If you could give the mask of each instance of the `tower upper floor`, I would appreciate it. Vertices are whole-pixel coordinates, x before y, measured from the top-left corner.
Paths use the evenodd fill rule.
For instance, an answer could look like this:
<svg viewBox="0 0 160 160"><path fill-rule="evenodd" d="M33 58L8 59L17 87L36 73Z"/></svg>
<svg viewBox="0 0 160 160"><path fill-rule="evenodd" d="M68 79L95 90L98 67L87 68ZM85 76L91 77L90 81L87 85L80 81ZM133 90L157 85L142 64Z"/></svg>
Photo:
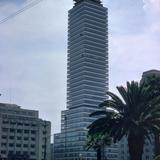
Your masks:
<svg viewBox="0 0 160 160"><path fill-rule="evenodd" d="M75 2L75 6L76 5L84 1L91 1L100 5L102 3L101 0L72 0Z"/></svg>

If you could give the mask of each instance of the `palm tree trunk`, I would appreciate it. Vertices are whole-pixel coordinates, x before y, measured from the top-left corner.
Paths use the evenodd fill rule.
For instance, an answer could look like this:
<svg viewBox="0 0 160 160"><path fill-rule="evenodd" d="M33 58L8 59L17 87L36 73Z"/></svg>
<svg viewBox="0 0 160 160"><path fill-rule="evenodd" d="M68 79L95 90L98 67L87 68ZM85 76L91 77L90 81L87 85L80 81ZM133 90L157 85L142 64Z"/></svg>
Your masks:
<svg viewBox="0 0 160 160"><path fill-rule="evenodd" d="M155 134L155 156L156 156L160 155L160 138L159 134Z"/></svg>
<svg viewBox="0 0 160 160"><path fill-rule="evenodd" d="M97 160L101 160L101 148L98 148L97 151Z"/></svg>
<svg viewBox="0 0 160 160"><path fill-rule="evenodd" d="M130 160L142 160L143 149L144 145L144 136L142 135L138 135L138 136L131 134L129 134L128 139L129 152L130 156Z"/></svg>

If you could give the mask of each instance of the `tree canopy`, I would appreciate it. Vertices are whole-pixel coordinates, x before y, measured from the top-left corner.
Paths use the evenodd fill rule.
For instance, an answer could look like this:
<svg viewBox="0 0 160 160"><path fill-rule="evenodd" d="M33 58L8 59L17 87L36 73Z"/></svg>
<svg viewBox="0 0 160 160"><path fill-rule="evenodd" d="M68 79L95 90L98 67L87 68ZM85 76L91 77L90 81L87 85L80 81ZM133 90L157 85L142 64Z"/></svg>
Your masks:
<svg viewBox="0 0 160 160"><path fill-rule="evenodd" d="M113 138L114 142L120 141L125 135L128 139L129 151L131 160L141 160L142 155L143 151L143 147L145 138L150 139L150 135L154 133L159 133L160 129L160 97L154 97L150 98L150 94L149 87L144 86L144 83L140 83L134 81L130 82L127 82L126 87L121 86L117 87L120 97L112 92L106 92L110 98L100 104L100 107L105 107L105 110L92 113L91 116L95 116L99 115L100 117L89 126L89 134L94 134L92 133L100 132L104 134L108 133Z"/></svg>

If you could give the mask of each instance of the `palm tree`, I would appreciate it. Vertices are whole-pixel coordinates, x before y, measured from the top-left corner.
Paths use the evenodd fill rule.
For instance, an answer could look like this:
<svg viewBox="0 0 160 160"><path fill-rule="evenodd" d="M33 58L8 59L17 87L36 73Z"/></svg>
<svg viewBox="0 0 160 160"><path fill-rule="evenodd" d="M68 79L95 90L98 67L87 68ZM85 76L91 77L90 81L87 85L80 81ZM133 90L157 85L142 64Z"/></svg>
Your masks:
<svg viewBox="0 0 160 160"><path fill-rule="evenodd" d="M105 135L103 134L97 133L95 134L88 134L87 137L87 150L90 150L88 149L93 148L97 153L97 160L101 160L102 158L102 153L105 146L110 145L111 145L112 141L112 138L110 137L106 134ZM104 158L104 155L103 156Z"/></svg>
<svg viewBox="0 0 160 160"><path fill-rule="evenodd" d="M159 155L154 159L156 160L160 160L160 155Z"/></svg>
<svg viewBox="0 0 160 160"><path fill-rule="evenodd" d="M156 74L152 74L143 79L144 83L146 87L149 87L150 95L151 98L158 96L160 96L160 76L154 75ZM154 134L155 138L155 156L156 156L160 155L160 136L159 132L157 135L156 133Z"/></svg>
<svg viewBox="0 0 160 160"><path fill-rule="evenodd" d="M127 82L127 86L125 87L121 86L116 88L118 91L121 97L120 97L115 94L111 92L106 93L111 97L99 105L101 107L105 107L107 110L94 112L91 116L101 115L101 117L93 122L89 127L89 134L95 134L96 132L100 132L104 134L108 133L113 138L114 142L120 141L123 137L127 136L130 158L130 160L142 160L143 149L145 137L150 140L150 135L154 133L159 133L160 129L160 107L157 106L160 104L160 98L156 97L157 98L149 98L149 91L148 87L145 87L144 84L132 81L131 83Z"/></svg>

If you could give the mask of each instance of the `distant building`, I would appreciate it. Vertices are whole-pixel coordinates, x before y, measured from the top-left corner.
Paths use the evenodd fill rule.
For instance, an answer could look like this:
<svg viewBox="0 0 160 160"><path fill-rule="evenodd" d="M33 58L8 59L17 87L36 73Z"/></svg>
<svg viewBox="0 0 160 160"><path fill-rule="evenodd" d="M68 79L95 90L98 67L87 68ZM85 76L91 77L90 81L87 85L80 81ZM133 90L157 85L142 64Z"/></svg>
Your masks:
<svg viewBox="0 0 160 160"><path fill-rule="evenodd" d="M153 76L160 77L160 70L156 70L152 69L154 70L150 70L143 72L142 79L144 79L148 77Z"/></svg>
<svg viewBox="0 0 160 160"><path fill-rule="evenodd" d="M22 109L21 107L13 104L8 104L0 103L0 159L5 160L19 160L17 159L24 160L50 160L50 144L51 126L50 122L39 119L38 112L38 111Z"/></svg>

